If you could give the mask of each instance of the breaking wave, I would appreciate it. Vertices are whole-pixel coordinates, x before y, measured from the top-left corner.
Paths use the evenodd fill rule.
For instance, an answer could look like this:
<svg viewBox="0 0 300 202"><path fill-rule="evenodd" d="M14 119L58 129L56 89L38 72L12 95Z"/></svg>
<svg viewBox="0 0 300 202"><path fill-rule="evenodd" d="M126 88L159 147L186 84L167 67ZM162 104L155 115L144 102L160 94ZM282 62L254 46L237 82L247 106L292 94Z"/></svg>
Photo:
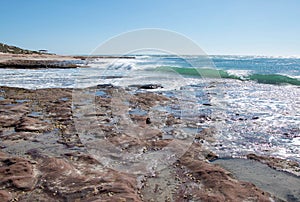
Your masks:
<svg viewBox="0 0 300 202"><path fill-rule="evenodd" d="M299 79L290 77L291 76L276 74L248 74L250 73L243 75L237 75L233 74L230 71L206 68L186 68L167 66L156 67L156 71L172 72L177 73L182 75L199 77L199 76L203 78L223 78L227 79L248 80L255 81L259 83L270 84L280 85L285 84L289 84L293 85L300 86L300 81Z"/></svg>

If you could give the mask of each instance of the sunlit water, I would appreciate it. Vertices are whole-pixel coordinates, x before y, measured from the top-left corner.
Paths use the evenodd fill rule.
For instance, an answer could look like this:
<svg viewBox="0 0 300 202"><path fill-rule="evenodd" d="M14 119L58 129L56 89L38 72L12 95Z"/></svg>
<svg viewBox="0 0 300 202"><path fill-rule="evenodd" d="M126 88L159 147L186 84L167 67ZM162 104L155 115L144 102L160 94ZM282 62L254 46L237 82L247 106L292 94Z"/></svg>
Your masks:
<svg viewBox="0 0 300 202"><path fill-rule="evenodd" d="M185 68L202 67L211 69L215 68L223 70L240 78L244 78L252 74L268 75L277 74L292 77L297 84L297 79L300 75L300 61L296 58L275 58L236 56L212 56L213 65L199 57L193 56L182 58L171 56L150 57L140 56L133 59L100 59L89 62L90 68L64 69L40 69L34 70L12 69L0 69L0 85L34 89L41 88L80 88L107 83L126 87L139 84L161 84L164 88L153 91L162 91L166 95L173 94L183 96L188 95L189 99L193 99L198 106L195 115L204 114L212 116L214 121L205 123L198 123L202 127L208 127L212 124L216 129L216 142L212 143L204 142L206 146L221 156L242 156L252 152L292 159L300 162L300 88L296 85L274 85L258 83L254 81L222 78L202 78L198 75L187 74L183 75L173 71L167 72L162 72L157 69L162 66Z"/></svg>

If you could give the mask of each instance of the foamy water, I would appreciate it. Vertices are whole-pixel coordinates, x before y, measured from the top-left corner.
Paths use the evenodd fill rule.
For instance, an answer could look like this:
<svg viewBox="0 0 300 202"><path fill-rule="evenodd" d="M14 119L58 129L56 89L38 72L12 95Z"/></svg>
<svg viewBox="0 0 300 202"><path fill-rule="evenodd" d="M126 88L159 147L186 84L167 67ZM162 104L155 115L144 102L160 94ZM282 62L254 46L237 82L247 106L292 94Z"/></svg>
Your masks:
<svg viewBox="0 0 300 202"><path fill-rule="evenodd" d="M166 93L184 91L184 93L173 93L182 96L189 94L189 100L193 99L198 106L195 116L204 113L212 116L216 121L205 123L196 123L201 127L215 126L217 130L215 143L203 142L206 146L221 156L241 156L251 153L258 153L292 159L300 161L300 87L293 85L278 85L260 84L254 81L245 81L217 78L202 78L198 75L182 75L174 71L168 72L158 71L157 67L168 66L183 68L191 68L191 64L197 65L207 65L208 63L194 56L183 58L165 56L161 57L139 56L134 59L96 59L88 62L89 68L65 69L41 69L33 70L11 69L0 69L0 85L34 89L39 88L51 88L55 87L66 88L81 88L110 83L119 86L127 87L132 85L153 84L160 84L165 88L153 90ZM255 73L283 74L297 78L299 77L300 58L277 58L234 56L214 56L213 60L218 69L226 70L226 72L243 78ZM203 106L204 102L210 102L213 106Z"/></svg>
<svg viewBox="0 0 300 202"><path fill-rule="evenodd" d="M300 149L299 145L300 127L300 88L293 86L279 86L263 84L259 84L252 82L239 82L232 80L217 86L218 90L224 93L223 98L218 100L222 105L223 109L219 109L220 113L223 117L221 117L223 125L218 129L217 142L209 147L223 157L236 156L242 156L251 153L265 154L275 156L296 160L300 162Z"/></svg>

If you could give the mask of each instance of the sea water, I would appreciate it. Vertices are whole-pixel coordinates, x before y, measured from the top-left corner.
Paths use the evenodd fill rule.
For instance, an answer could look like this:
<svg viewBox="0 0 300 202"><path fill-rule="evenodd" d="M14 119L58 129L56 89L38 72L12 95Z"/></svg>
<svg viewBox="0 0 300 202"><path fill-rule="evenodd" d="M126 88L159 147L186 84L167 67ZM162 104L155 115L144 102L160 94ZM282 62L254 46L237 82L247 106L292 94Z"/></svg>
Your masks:
<svg viewBox="0 0 300 202"><path fill-rule="evenodd" d="M157 55L148 56L142 55L137 55L133 58L123 59L100 58L87 61L89 68L84 67L73 69L38 69L34 70L14 69L0 69L0 85L34 89L59 87L64 88L81 88L103 84L111 84L124 87L148 84L160 84L164 88L149 90L162 92L166 96L179 98L183 106L187 100L197 105L192 112L195 117L205 115L211 116L211 120L203 123L195 118L196 124L200 127L212 127L216 129L214 134L216 141L212 143L203 141L203 144L222 157L230 157L243 156L250 153L256 153L280 157L300 161L300 58L295 58L248 56L187 56Z"/></svg>

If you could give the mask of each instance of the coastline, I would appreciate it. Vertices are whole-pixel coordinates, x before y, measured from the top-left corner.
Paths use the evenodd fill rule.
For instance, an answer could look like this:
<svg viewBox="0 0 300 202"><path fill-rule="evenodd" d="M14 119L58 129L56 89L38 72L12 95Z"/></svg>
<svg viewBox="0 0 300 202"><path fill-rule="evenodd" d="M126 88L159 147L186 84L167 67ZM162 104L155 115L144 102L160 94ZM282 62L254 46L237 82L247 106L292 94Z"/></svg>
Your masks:
<svg viewBox="0 0 300 202"><path fill-rule="evenodd" d="M5 68L24 69L28 69L49 68L75 68L80 66L76 63L80 63L80 60L72 56L65 56L50 54L19 54L1 53L0 56L0 68Z"/></svg>
<svg viewBox="0 0 300 202"><path fill-rule="evenodd" d="M0 67L0 202L300 202L300 21L300 1L172 1L78 1L72 2L52 0L48 1L5 1L1 2Z"/></svg>
<svg viewBox="0 0 300 202"><path fill-rule="evenodd" d="M276 202L281 200L250 183L237 180L231 173L216 165L207 162L218 157L215 154L203 147L200 140L211 139L209 135L209 128L199 133L184 154L164 168L151 171L142 168L135 174L131 172L131 166L127 167L122 171L105 165L92 153L86 150L94 147L86 147L89 143L84 141L76 129L76 115L72 109L73 89L65 89L55 88L32 90L9 87L0 87L1 123L0 131L1 145L0 159L1 163L1 179L2 189L0 195L3 199L15 199L26 201L32 201L42 197L50 201L81 200L89 201L106 200L112 201L117 200L145 201L158 200L184 201L193 200L212 200L216 201L231 200L241 200L269 201L272 197ZM154 110L177 101L154 92L137 92L110 85L100 85L96 87L86 88L81 92L99 92L95 98L97 111L83 115L82 117L95 117L94 122L80 126L81 130L94 131L101 135L101 131L105 131L105 135L111 145L121 146L124 153L141 155L154 154L161 151L169 144L169 140L163 138L164 134L162 128L165 124L172 128L172 134L178 134L181 128L191 124L187 120L175 118L172 114L166 114ZM130 98L131 107L141 109L147 112L146 114L134 113L128 115L130 120L133 124L127 125L122 118L125 107L121 103L112 105L112 96L121 91L124 95L135 92ZM147 134L137 138L134 131L147 131ZM121 110L112 114L113 106ZM118 122L114 123L112 116L117 117ZM151 115L151 121L147 123L148 116ZM97 153L104 156L108 153ZM162 121L167 117L166 123ZM122 127L127 128L123 132ZM287 164L283 160L282 164ZM143 166L148 164L139 164Z"/></svg>
<svg viewBox="0 0 300 202"><path fill-rule="evenodd" d="M184 201L193 200L242 200L267 201L271 198L277 201L300 198L297 194L293 195L288 193L294 187L288 187L279 195L272 189L263 190L264 186L256 187L251 180L255 180L255 174L248 182L240 181L246 173L235 175L230 169L209 162L220 158L202 143L215 141L213 128L198 128L197 122L176 117L165 106L175 107L171 110L180 109L180 101L174 96L169 97L159 91L155 92L155 88L165 88L163 84L130 85L122 87L106 84L81 89L85 100L93 99L98 110L84 115L73 113L76 108L76 99L74 103L74 89L70 87L64 88L32 88L28 89L2 86L0 90L0 149L1 175L3 187L0 191L0 199L16 199L28 201L43 197L52 200L50 196L55 196L55 201L74 200L78 199L89 200L116 200L122 199L137 201L157 199L157 201L174 200ZM32 54L0 54L0 64L5 68L36 69L53 68L73 68L82 67L85 62L98 58L107 59L133 59L136 57L118 56L67 56ZM183 129L190 131L197 131L193 140L186 146L186 150L177 157L176 161L167 164L158 160L165 158L154 158L157 162L143 160L136 166L118 166L120 162L111 159L123 158L123 152L134 159L144 155L155 156L157 152L163 151L170 141L166 136L184 137L185 133ZM291 182L297 181L299 177L300 166L298 162L251 153L242 157L262 163L279 172L285 171L291 174ZM90 134L105 135L109 142L97 142L97 138L89 137L96 143L86 141L81 130L75 125L83 125L83 129ZM201 123L215 121L209 115L199 116ZM82 180L86 180L77 187L61 184L67 182L77 182ZM162 163L165 167L161 169L153 169L146 166L150 163L154 165ZM30 172L20 173L14 167L15 163L19 167L24 167ZM121 76L107 76L105 82L124 77ZM86 122L76 124L76 117L84 117ZM212 90L217 83L207 81L208 88ZM92 179L104 178L110 174L110 179L105 182ZM67 174L67 170L56 168L62 166L68 168L72 172ZM115 100L111 99L119 93L124 93ZM204 102L204 106L212 106L209 102ZM250 166L246 169L259 172ZM129 108L121 103L130 103ZM184 146L175 144L176 149ZM238 166L242 163L233 159ZM46 168L49 160L51 169ZM201 100L207 99L204 93ZM236 120L245 120L238 116ZM109 167L110 163L118 167ZM122 145L121 150L114 150ZM96 97L88 97L94 93ZM131 151L139 152L131 155ZM82 193L80 197L74 193ZM104 159L98 159L102 154ZM253 195L248 195L254 191Z"/></svg>
<svg viewBox="0 0 300 202"><path fill-rule="evenodd" d="M85 67L85 61L92 59L98 58L105 59L133 59L136 57L130 56L67 56L52 54L21 54L1 53L0 51L0 68L23 69L30 69L53 68L70 68Z"/></svg>

